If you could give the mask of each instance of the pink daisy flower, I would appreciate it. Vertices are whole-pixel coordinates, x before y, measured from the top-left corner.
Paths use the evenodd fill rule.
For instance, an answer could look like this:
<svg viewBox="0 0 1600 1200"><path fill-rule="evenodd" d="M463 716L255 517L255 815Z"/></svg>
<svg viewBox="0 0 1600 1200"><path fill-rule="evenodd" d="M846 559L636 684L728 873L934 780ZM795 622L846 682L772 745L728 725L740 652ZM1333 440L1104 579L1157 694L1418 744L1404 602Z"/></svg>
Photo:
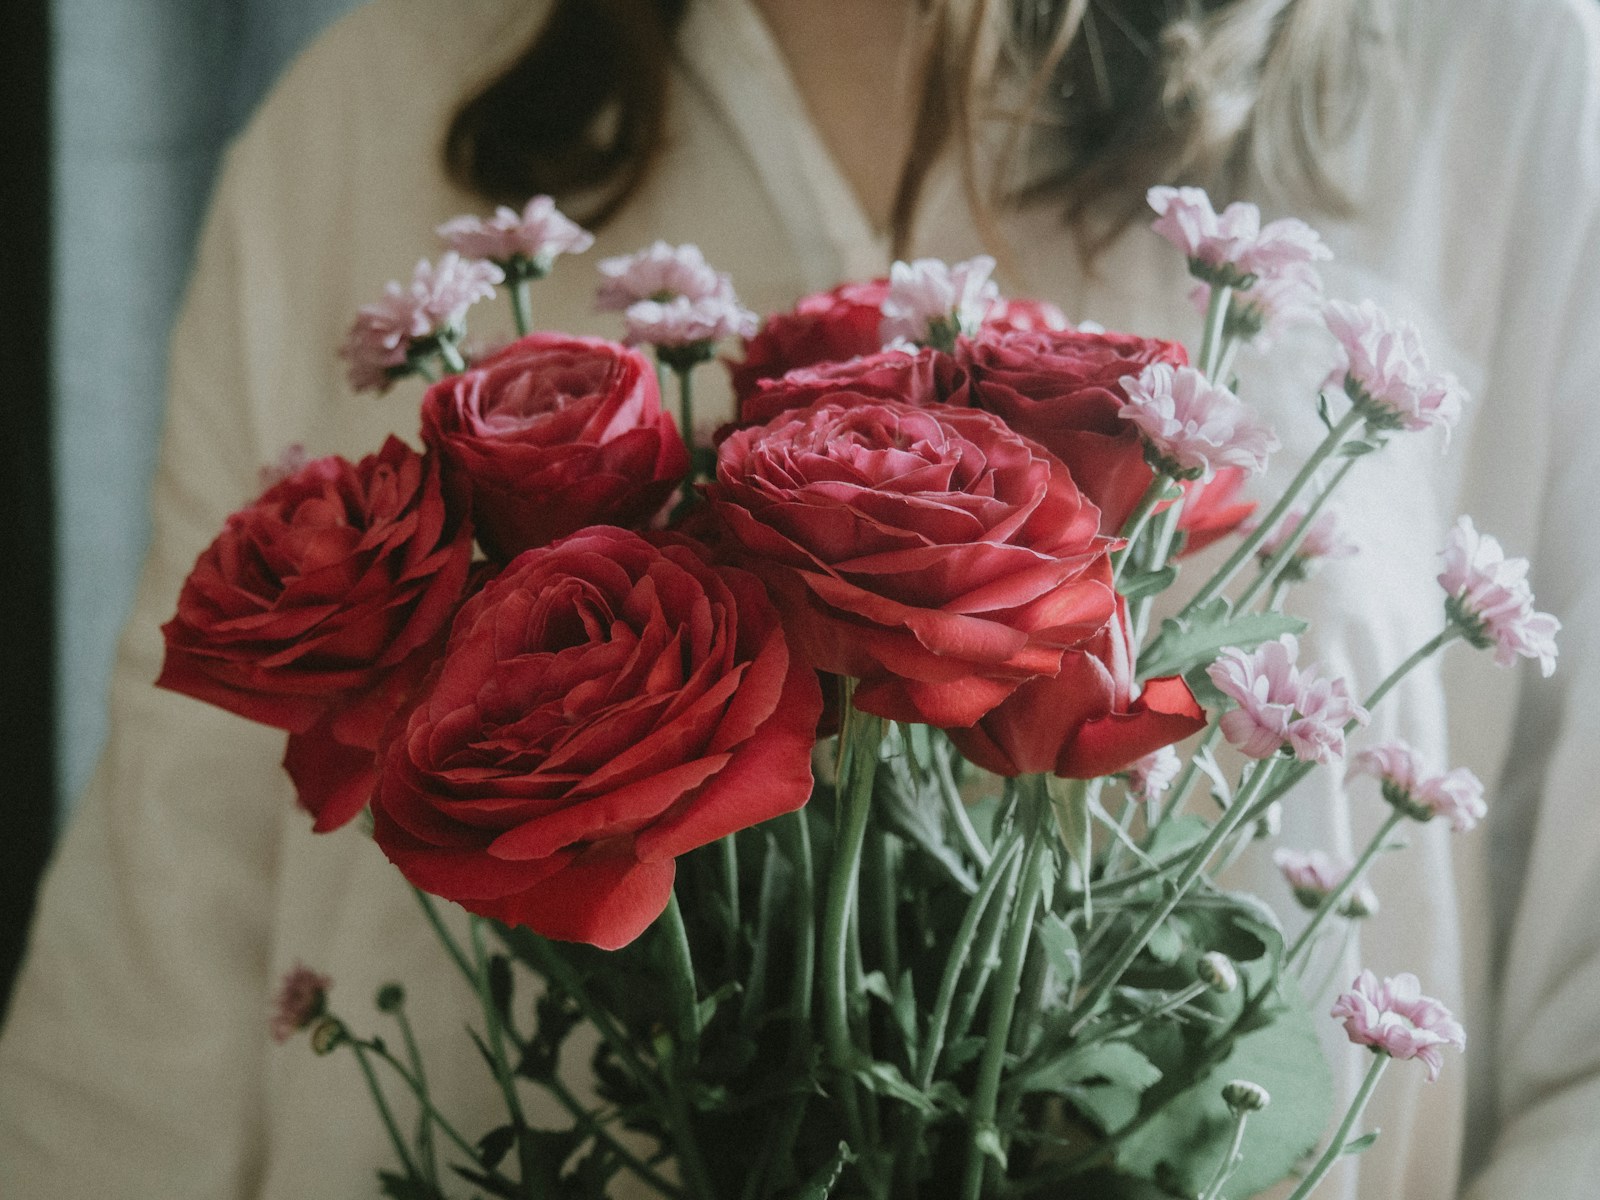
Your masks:
<svg viewBox="0 0 1600 1200"><path fill-rule="evenodd" d="M1225 738L1245 755L1258 759L1269 757L1287 747L1299 760L1327 764L1341 759L1345 751L1345 726L1351 722L1366 725L1370 714L1352 699L1344 679L1321 677L1312 666L1302 670L1296 664L1298 641L1287 634L1250 652L1230 647L1206 671L1212 683L1240 706L1221 717L1220 725Z"/></svg>
<svg viewBox="0 0 1600 1200"><path fill-rule="evenodd" d="M1146 199L1158 215L1151 227L1186 255L1192 272L1207 283L1246 287L1261 278L1280 275L1291 269L1333 257L1314 229L1297 219L1287 218L1262 224L1259 207L1245 202L1230 203L1219 215L1203 188L1159 186L1150 189Z"/></svg>
<svg viewBox="0 0 1600 1200"><path fill-rule="evenodd" d="M1529 563L1525 557L1507 558L1495 537L1477 533L1470 518L1462 515L1449 533L1442 556L1442 569L1437 578L1446 593L1446 614L1478 648L1494 647L1494 661L1501 666L1512 666L1519 656L1538 660L1545 678L1554 673L1557 650L1554 637L1562 625L1553 615L1536 611L1528 579Z"/></svg>
<svg viewBox="0 0 1600 1200"><path fill-rule="evenodd" d="M1266 353L1286 330L1295 325L1312 324L1320 320L1323 306L1323 282L1318 271L1307 263L1295 263L1274 274L1262 276L1250 287L1236 291L1232 298L1225 331L1229 336L1240 337L1257 353ZM1202 280L1189 293L1189 300L1202 315L1209 310L1212 286Z"/></svg>
<svg viewBox="0 0 1600 1200"><path fill-rule="evenodd" d="M681 295L665 301L641 300L625 309L625 341L628 345L647 344L668 348L695 346L717 341L729 336L752 337L759 323L756 314L742 307L730 291L696 300Z"/></svg>
<svg viewBox="0 0 1600 1200"><path fill-rule="evenodd" d="M326 994L331 987L331 979L297 963L282 979L274 1004L274 1011L269 1023L269 1030L275 1042L282 1044L322 1015L326 1006Z"/></svg>
<svg viewBox="0 0 1600 1200"><path fill-rule="evenodd" d="M1417 1059L1427 1067L1429 1082L1436 1081L1442 1066L1442 1048L1446 1045L1465 1050L1465 1032L1444 1004L1421 993L1418 978L1408 972L1379 981L1371 970L1363 970L1348 991L1337 997L1330 1014L1343 1022L1350 1041L1398 1059Z"/></svg>
<svg viewBox="0 0 1600 1200"><path fill-rule="evenodd" d="M1390 315L1368 299L1357 305L1331 300L1324 309L1324 320L1340 345L1340 357L1324 386L1342 388L1363 411L1369 424L1384 429L1420 430L1436 426L1448 432L1459 417L1466 395L1453 374L1433 370L1416 325Z"/></svg>
<svg viewBox="0 0 1600 1200"><path fill-rule="evenodd" d="M1336 859L1319 850L1302 851L1280 846L1274 853L1273 861L1303 908L1314 911L1348 877L1353 865L1349 859ZM1347 894L1340 906L1339 914L1348 918L1365 918L1379 912L1378 897L1365 880L1360 880Z"/></svg>
<svg viewBox="0 0 1600 1200"><path fill-rule="evenodd" d="M1253 412L1226 387L1212 383L1192 367L1153 362L1137 377L1125 376L1120 381L1128 397L1118 416L1137 425L1154 465L1176 478L1211 478L1219 467L1234 466L1255 474L1265 469L1267 458L1280 444L1274 432L1258 421Z"/></svg>
<svg viewBox="0 0 1600 1200"><path fill-rule="evenodd" d="M978 256L953 265L931 258L895 263L891 266L889 290L881 305L880 336L886 346L899 340L948 348L958 335L975 335L999 300L998 288L990 279L996 260L987 256Z"/></svg>
<svg viewBox="0 0 1600 1200"><path fill-rule="evenodd" d="M339 354L347 361L347 375L354 391L383 391L397 378L409 372L409 359L414 344L442 333L459 335L470 306L495 295L495 285L504 281L504 272L492 262L465 259L453 251L445 253L436 265L424 259L418 262L409 287L390 280L380 300L359 310Z"/></svg>
<svg viewBox="0 0 1600 1200"><path fill-rule="evenodd" d="M1440 774L1430 773L1415 750L1403 742L1389 740L1360 753L1352 761L1352 772L1369 775L1379 780L1384 799L1412 819L1425 822L1437 816L1446 820L1454 832L1465 832L1475 827L1487 813L1483 784L1469 769L1459 767Z"/></svg>
<svg viewBox="0 0 1600 1200"><path fill-rule="evenodd" d="M506 270L522 270L535 277L546 274L557 256L568 253L583 253L593 245L594 237L559 211L551 197L542 194L529 200L520 213L510 207L499 206L491 218L485 219L470 214L456 217L438 227L437 232L450 248L465 257L492 260Z"/></svg>
<svg viewBox="0 0 1600 1200"><path fill-rule="evenodd" d="M694 244L675 246L659 240L635 254L604 259L597 265L603 280L595 301L599 311L623 311L639 301L651 300L663 302L679 297L694 301L710 299L733 290L728 277L714 270L706 261L700 249Z"/></svg>

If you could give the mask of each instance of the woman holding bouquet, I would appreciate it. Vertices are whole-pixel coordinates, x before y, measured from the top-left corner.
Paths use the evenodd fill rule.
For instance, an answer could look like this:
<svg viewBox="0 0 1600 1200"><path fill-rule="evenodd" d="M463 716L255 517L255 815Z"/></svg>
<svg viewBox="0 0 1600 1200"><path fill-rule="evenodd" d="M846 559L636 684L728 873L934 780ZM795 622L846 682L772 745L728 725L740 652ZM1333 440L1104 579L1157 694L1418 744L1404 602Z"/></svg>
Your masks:
<svg viewBox="0 0 1600 1200"><path fill-rule="evenodd" d="M1455 512L1468 508L1537 562L1539 596L1565 623L1562 677L1530 696L1474 660L1449 677L1432 664L1411 676L1372 732L1470 762L1491 785L1491 838L1456 849L1437 823L1418 829L1405 869L1374 876L1391 919L1362 930L1361 961L1422 973L1474 1029L1472 1059L1431 1086L1395 1078L1371 1111L1386 1134L1327 1194L1488 1200L1589 1195L1600 1097L1600 938L1588 910L1600 882L1600 823L1589 800L1596 771L1596 532L1583 507L1600 427L1585 405L1600 363L1590 330L1600 322L1600 15L1584 0L1243 0L1209 5L925 4L828 0L572 2L379 0L332 31L296 65L228 156L173 349L172 390L150 561L117 668L112 742L44 890L33 946L0 1050L0 1192L28 1197L329 1197L365 1194L385 1142L354 1077L310 1056L275 1052L261 1035L264 997L298 959L329 970L352 997L405 977L420 1040L440 1048L433 1093L452 1111L475 1112L476 1064L444 1051L459 1031L455 982L396 874L355 829L312 839L279 764L281 737L154 688L163 622L196 555L290 444L357 458L393 431L409 435L417 390L405 381L377 400L349 394L330 337L406 258L433 252L423 232L478 202L554 192L597 228L600 251L621 254L658 237L697 242L759 312L787 309L797 295L883 274L892 255L1002 252L1010 292L1057 299L1073 318L1179 338L1197 331L1181 263L1133 218L1147 185L1181 176L1313 218L1337 256L1324 274L1333 297L1375 296L1421 325L1433 350L1476 394L1450 460L1420 441L1398 444L1344 502L1363 557L1300 596L1325 663L1374 681L1438 625L1432 559ZM1286 843L1363 845L1379 819L1321 779L1286 808ZM1260 398L1311 395L1330 361L1325 338L1286 328L1273 359L1240 358L1242 385ZM580 266L566 262L533 293L539 327L611 335ZM1270 412L1286 444L1303 450L1321 435L1315 411ZM1260 855L1242 860L1243 883L1286 897ZM1330 1042L1346 1090L1362 1065Z"/></svg>

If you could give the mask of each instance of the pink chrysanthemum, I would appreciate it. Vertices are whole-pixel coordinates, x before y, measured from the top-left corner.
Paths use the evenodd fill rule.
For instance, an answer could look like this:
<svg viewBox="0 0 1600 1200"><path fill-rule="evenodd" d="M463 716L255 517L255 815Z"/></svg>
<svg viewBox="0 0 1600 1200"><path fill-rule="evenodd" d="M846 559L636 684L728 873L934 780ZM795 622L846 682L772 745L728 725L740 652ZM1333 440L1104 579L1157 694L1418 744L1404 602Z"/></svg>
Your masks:
<svg viewBox="0 0 1600 1200"><path fill-rule="evenodd" d="M727 276L714 270L706 261L698 246L691 244L675 246L659 240L635 254L604 259L597 265L603 280L595 301L599 311L623 311L641 301L665 302L681 297L692 302L716 298L725 292L731 295L732 287Z"/></svg>
<svg viewBox="0 0 1600 1200"><path fill-rule="evenodd" d="M1226 648L1206 672L1214 685L1240 706L1221 717L1220 726L1226 739L1249 758L1267 758L1288 746L1297 759L1325 764L1339 760L1345 753L1345 726L1352 721L1363 726L1370 718L1366 710L1353 700L1343 679L1321 677L1313 667L1297 668L1298 642L1288 634L1248 652L1237 648Z"/></svg>
<svg viewBox="0 0 1600 1200"><path fill-rule="evenodd" d="M471 305L494 296L496 285L504 281L504 272L492 262L465 259L452 250L442 256L436 265L426 260L419 261L408 287L391 280L379 302L360 308L339 354L346 360L349 381L355 391L385 390L397 375L405 373L413 342L447 331L459 332Z"/></svg>
<svg viewBox="0 0 1600 1200"><path fill-rule="evenodd" d="M930 258L892 264L889 290L882 303L880 335L886 345L902 340L922 344L949 344L958 334L975 335L999 299L998 287L990 279L996 260L987 256L978 256L953 265Z"/></svg>
<svg viewBox="0 0 1600 1200"><path fill-rule="evenodd" d="M1445 819L1455 832L1465 832L1475 827L1487 813L1482 782L1468 768L1456 768L1440 774L1430 773L1415 749L1402 742L1390 740L1362 752L1352 760L1352 772L1369 775L1379 780L1384 798L1392 805L1415 820L1426 821L1436 816Z"/></svg>
<svg viewBox="0 0 1600 1200"><path fill-rule="evenodd" d="M1317 270L1307 263L1294 263L1274 274L1262 276L1248 288L1237 291L1232 298L1226 333L1243 339L1257 353L1266 353L1287 328L1297 325L1314 323L1321 318L1323 303L1323 282ZM1202 315L1209 309L1212 287L1202 280L1188 293L1191 302Z"/></svg>
<svg viewBox="0 0 1600 1200"><path fill-rule="evenodd" d="M1495 647L1494 660L1500 666L1512 666L1518 657L1537 659L1545 678L1554 673L1557 654L1555 636L1562 626L1554 615L1536 611L1528 579L1529 563L1525 557L1507 558L1495 537L1477 533L1470 518L1462 515L1448 535L1438 581L1447 594L1446 612L1472 643L1481 648Z"/></svg>
<svg viewBox="0 0 1600 1200"><path fill-rule="evenodd" d="M1448 432L1460 416L1466 394L1453 374L1433 370L1418 330L1413 323L1392 316L1368 299L1355 305L1333 300L1324 307L1324 321L1340 345L1340 357L1324 386L1342 388L1365 412L1368 422L1382 428L1416 431L1436 426Z"/></svg>
<svg viewBox="0 0 1600 1200"><path fill-rule="evenodd" d="M1274 853L1273 861L1290 887L1298 903L1308 910L1316 910L1329 895L1348 877L1353 865L1349 859L1334 858L1319 850L1302 851L1280 846ZM1340 915L1351 918L1363 918L1376 914L1379 909L1378 897L1365 880L1360 880L1347 893L1339 908Z"/></svg>
<svg viewBox="0 0 1600 1200"><path fill-rule="evenodd" d="M1127 788L1130 796L1147 803L1153 802L1168 790L1180 772L1182 762L1172 746L1165 746L1135 761L1127 771Z"/></svg>
<svg viewBox="0 0 1600 1200"><path fill-rule="evenodd" d="M1280 446L1276 434L1258 421L1253 412L1226 387L1212 383L1193 368L1160 362L1147 366L1138 377L1125 376L1120 381L1127 398L1118 415L1136 425L1156 466L1174 477L1209 479L1219 467L1234 466L1255 474L1265 469L1267 457Z"/></svg>
<svg viewBox="0 0 1600 1200"><path fill-rule="evenodd" d="M1303 578L1313 563L1350 557L1359 552L1359 547L1350 537L1337 511L1326 508L1315 517L1285 567L1285 577L1292 579ZM1294 507L1275 529L1264 538L1258 549L1258 556L1263 559L1270 559L1297 533L1305 518L1305 510ZM1246 532L1251 531L1254 526L1246 525Z"/></svg>
<svg viewBox="0 0 1600 1200"><path fill-rule="evenodd" d="M269 1023L269 1030L274 1041L281 1044L309 1025L324 1012L326 1005L326 994L331 987L331 979L298 963L283 976L274 1004L274 1011Z"/></svg>
<svg viewBox="0 0 1600 1200"><path fill-rule="evenodd" d="M1208 283L1224 283L1231 286L1283 273L1295 267L1332 257L1316 232L1299 219L1287 218L1262 224L1258 206L1243 202L1231 203L1218 215L1207 193L1200 188L1160 186L1151 188L1146 196L1151 207L1158 215L1151 228L1187 255L1193 272Z"/></svg>
<svg viewBox="0 0 1600 1200"><path fill-rule="evenodd" d="M437 232L450 248L465 257L490 260L505 268L525 261L536 275L547 273L556 256L568 253L581 253L593 246L594 236L559 211L551 197L542 194L529 200L520 213L510 207L500 206L488 220L472 215L458 216L438 227Z"/></svg>
<svg viewBox="0 0 1600 1200"><path fill-rule="evenodd" d="M1442 1046L1465 1050L1465 1032L1444 1004L1421 993L1418 978L1408 972L1379 981L1371 970L1363 970L1353 983L1350 991L1341 994L1332 1006L1331 1015L1342 1022L1351 1042L1400 1059L1417 1059L1427 1067L1429 1082L1436 1081L1442 1066Z"/></svg>
<svg viewBox="0 0 1600 1200"><path fill-rule="evenodd" d="M742 307L730 291L694 301L683 295L665 301L641 300L625 309L625 342L629 345L647 344L669 348L692 346L713 342L732 336L753 337L758 325L757 315Z"/></svg>

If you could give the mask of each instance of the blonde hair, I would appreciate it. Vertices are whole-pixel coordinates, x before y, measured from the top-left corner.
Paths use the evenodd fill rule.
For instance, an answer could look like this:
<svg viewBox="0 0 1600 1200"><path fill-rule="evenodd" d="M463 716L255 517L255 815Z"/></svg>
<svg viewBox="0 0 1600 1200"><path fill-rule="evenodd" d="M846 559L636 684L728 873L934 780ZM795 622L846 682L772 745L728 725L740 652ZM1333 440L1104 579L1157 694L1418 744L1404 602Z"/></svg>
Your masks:
<svg viewBox="0 0 1600 1200"><path fill-rule="evenodd" d="M1004 251L994 216L1007 207L1040 201L1059 204L1091 256L1139 213L1145 188L1155 182L1199 182L1225 195L1246 176L1276 190L1286 200L1338 211L1346 201L1327 168L1330 152L1347 135L1388 34L1382 0L918 0L924 13L919 118L891 217L894 246L905 252L930 168L952 149L960 155L971 207L986 238ZM688 0L556 0L551 16L527 48L502 74L464 100L450 127L443 153L452 178L492 200L514 204L539 191L586 200L585 222L602 225L636 193L662 150L671 43Z"/></svg>

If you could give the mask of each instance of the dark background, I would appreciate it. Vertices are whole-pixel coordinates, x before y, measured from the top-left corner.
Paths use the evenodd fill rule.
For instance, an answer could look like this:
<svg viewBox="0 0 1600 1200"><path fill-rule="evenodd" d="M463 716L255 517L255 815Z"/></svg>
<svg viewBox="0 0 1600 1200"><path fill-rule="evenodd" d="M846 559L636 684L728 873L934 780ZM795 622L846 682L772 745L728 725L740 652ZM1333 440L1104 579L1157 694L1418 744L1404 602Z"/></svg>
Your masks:
<svg viewBox="0 0 1600 1200"><path fill-rule="evenodd" d="M0 488L0 647L6 664L0 689L0 798L4 823L0 838L0 1013L22 951L35 888L52 839L56 792L53 655L55 643L50 418L50 141L49 38L46 0L8 0L0 31L0 161L4 174L0 194L0 363L6 412L0 426L4 457Z"/></svg>

